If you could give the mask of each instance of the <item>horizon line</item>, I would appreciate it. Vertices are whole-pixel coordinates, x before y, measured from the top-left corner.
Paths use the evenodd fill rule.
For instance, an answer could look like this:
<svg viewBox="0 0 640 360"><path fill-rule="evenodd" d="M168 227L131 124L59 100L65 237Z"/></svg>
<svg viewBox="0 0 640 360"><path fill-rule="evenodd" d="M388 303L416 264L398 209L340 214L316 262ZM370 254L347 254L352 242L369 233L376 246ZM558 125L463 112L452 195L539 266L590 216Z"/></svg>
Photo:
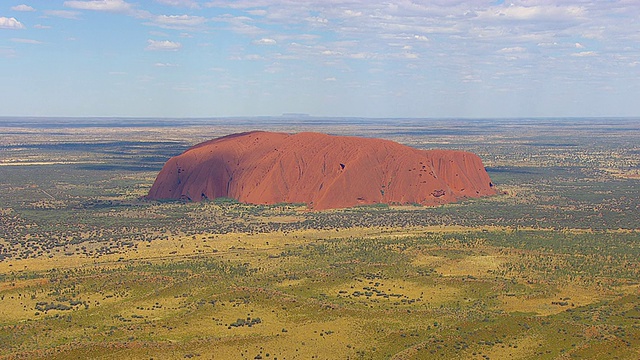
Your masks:
<svg viewBox="0 0 640 360"><path fill-rule="evenodd" d="M484 116L473 117L465 116L449 116L409 117L395 117L347 116L331 116L313 115L301 113L286 113L279 115L244 115L222 116L186 116L182 117L178 116L103 116L99 115L83 116L63 116L57 115L53 116L41 115L0 115L0 119L68 119L72 120L81 119L96 119L100 120L119 119L158 120L175 120L179 119L190 120L242 119L287 119L312 120L335 119L359 119L382 120L449 120L453 119L466 120L499 120L554 119L640 119L640 115L623 115L579 116L502 116L498 117Z"/></svg>

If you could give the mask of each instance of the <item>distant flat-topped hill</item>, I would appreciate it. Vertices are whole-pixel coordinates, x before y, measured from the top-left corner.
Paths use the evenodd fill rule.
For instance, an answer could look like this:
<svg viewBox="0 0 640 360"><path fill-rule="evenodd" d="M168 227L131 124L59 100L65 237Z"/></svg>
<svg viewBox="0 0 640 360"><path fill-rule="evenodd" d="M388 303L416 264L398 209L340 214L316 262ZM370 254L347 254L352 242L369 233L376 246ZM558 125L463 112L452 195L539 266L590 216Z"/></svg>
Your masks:
<svg viewBox="0 0 640 360"><path fill-rule="evenodd" d="M480 158L473 153L447 150L419 150L387 140L355 137L333 136L320 133L301 133L293 134L256 131L225 136L199 144L168 160L158 175L148 195L148 199L185 199L193 201L226 197L253 204L306 203L310 208L319 210L377 203L396 204L416 203L428 206L454 202L463 198L473 198L495 194L493 187Z"/></svg>

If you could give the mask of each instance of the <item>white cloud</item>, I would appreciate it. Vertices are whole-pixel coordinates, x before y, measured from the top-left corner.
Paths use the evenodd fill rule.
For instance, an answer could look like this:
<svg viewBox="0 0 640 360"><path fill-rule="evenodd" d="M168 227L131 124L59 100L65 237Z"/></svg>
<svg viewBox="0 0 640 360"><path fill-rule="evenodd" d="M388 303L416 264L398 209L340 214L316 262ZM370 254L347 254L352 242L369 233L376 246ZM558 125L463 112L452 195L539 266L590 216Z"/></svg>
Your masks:
<svg viewBox="0 0 640 360"><path fill-rule="evenodd" d="M255 16L263 16L267 15L267 11L262 9L258 9L254 10L250 10L246 12L248 13Z"/></svg>
<svg viewBox="0 0 640 360"><path fill-rule="evenodd" d="M597 52L591 51L582 51L584 52L580 52L571 54L571 56L578 57L589 57L596 56L597 54Z"/></svg>
<svg viewBox="0 0 640 360"><path fill-rule="evenodd" d="M162 41L153 40L149 39L147 47L145 49L149 51L177 51L182 48L182 44L178 42L174 42L166 40Z"/></svg>
<svg viewBox="0 0 640 360"><path fill-rule="evenodd" d="M33 44L42 44L42 42L35 40L31 39L19 38L12 38L9 40L16 43Z"/></svg>
<svg viewBox="0 0 640 360"><path fill-rule="evenodd" d="M80 13L76 11L66 10L45 10L44 13L45 15L50 16L58 17L62 18L75 20L79 18L78 17Z"/></svg>
<svg viewBox="0 0 640 360"><path fill-rule="evenodd" d="M321 38L321 36L314 34L296 34L292 35L288 35L287 38L300 40L305 41L313 41L317 40Z"/></svg>
<svg viewBox="0 0 640 360"><path fill-rule="evenodd" d="M6 48L0 47L0 57L11 58L16 57L16 52L14 49L10 48Z"/></svg>
<svg viewBox="0 0 640 360"><path fill-rule="evenodd" d="M519 47L508 47L498 50L498 53L506 54L517 53L521 53L526 52L526 48L518 46Z"/></svg>
<svg viewBox="0 0 640 360"><path fill-rule="evenodd" d="M35 26L34 24L34 28L39 29L51 29L51 26L44 25L40 24L36 24Z"/></svg>
<svg viewBox="0 0 640 360"><path fill-rule="evenodd" d="M0 17L0 29L23 29L26 27L16 19L12 17L10 18L4 17Z"/></svg>
<svg viewBox="0 0 640 360"><path fill-rule="evenodd" d="M514 5L506 7L501 7L497 9L488 9L479 13L479 18L491 19L529 21L552 21L575 20L584 16L586 12L583 7L575 6L558 6L551 4L552 5L528 6L520 6Z"/></svg>
<svg viewBox="0 0 640 360"><path fill-rule="evenodd" d="M155 67L178 67L178 65L177 64L169 63L163 63L159 62L154 64Z"/></svg>
<svg viewBox="0 0 640 360"><path fill-rule="evenodd" d="M242 58L245 60L252 60L250 61L262 60L263 58L263 57L257 54L249 54Z"/></svg>
<svg viewBox="0 0 640 360"><path fill-rule="evenodd" d="M154 31L149 31L149 35L159 37L169 37L170 35L168 33L160 31L158 31L152 30Z"/></svg>
<svg viewBox="0 0 640 360"><path fill-rule="evenodd" d="M284 54L279 52L271 55L270 57L276 60L299 60L302 58L297 55L289 54Z"/></svg>
<svg viewBox="0 0 640 360"><path fill-rule="evenodd" d="M282 66L280 64L276 63L275 63L265 67L264 71L267 73L274 74L282 72L284 70Z"/></svg>
<svg viewBox="0 0 640 360"><path fill-rule="evenodd" d="M462 77L462 81L466 83L478 83L483 81L474 75L472 75L468 74L470 75L465 75Z"/></svg>
<svg viewBox="0 0 640 360"><path fill-rule="evenodd" d="M236 33L245 35L254 36L264 33L264 30L256 26L248 23L254 22L254 18L243 16L235 16L228 14L223 15L219 16L212 19L213 21L227 23L228 25L228 29Z"/></svg>
<svg viewBox="0 0 640 360"><path fill-rule="evenodd" d="M349 58L354 59L366 59L376 57L372 54L361 52L357 53L354 53L349 55Z"/></svg>
<svg viewBox="0 0 640 360"><path fill-rule="evenodd" d="M171 29L189 29L203 25L208 20L205 18L200 16L180 15L158 15L153 18L151 24L164 28Z"/></svg>
<svg viewBox="0 0 640 360"><path fill-rule="evenodd" d="M201 7L199 5L196 1L192 0L154 0L158 3L165 5L173 6L178 7L184 7L193 9L197 9Z"/></svg>
<svg viewBox="0 0 640 360"><path fill-rule="evenodd" d="M580 43L575 43L575 48L582 49L583 49L586 47Z"/></svg>
<svg viewBox="0 0 640 360"><path fill-rule="evenodd" d="M113 12L126 12L130 11L133 7L132 5L122 0L93 0L89 1L66 1L62 4L67 7L84 10L102 11Z"/></svg>
<svg viewBox="0 0 640 360"><path fill-rule="evenodd" d="M25 4L20 4L22 5L18 5L11 7L11 10L15 11L26 12L32 12L36 10L34 8L30 6Z"/></svg>
<svg viewBox="0 0 640 360"><path fill-rule="evenodd" d="M363 13L360 11L356 11L349 9L345 10L344 10L342 14L345 17L357 17L362 16Z"/></svg>
<svg viewBox="0 0 640 360"><path fill-rule="evenodd" d="M327 24L329 22L328 19L321 17L307 17L305 20L311 23L323 24Z"/></svg>
<svg viewBox="0 0 640 360"><path fill-rule="evenodd" d="M257 45L274 45L277 43L276 40L268 38L261 38L263 39L255 40L253 43Z"/></svg>
<svg viewBox="0 0 640 360"><path fill-rule="evenodd" d="M324 81L329 82L334 82L338 80L334 77L328 77L324 79Z"/></svg>
<svg viewBox="0 0 640 360"><path fill-rule="evenodd" d="M423 35L414 35L414 39L420 41L429 41L429 38Z"/></svg>

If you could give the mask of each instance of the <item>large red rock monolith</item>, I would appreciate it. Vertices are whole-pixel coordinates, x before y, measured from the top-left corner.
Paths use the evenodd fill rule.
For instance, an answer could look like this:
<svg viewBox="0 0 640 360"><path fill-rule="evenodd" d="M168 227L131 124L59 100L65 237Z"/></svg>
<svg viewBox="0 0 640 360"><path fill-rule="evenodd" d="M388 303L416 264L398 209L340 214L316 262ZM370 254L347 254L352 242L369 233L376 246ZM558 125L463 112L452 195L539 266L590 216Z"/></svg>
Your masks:
<svg viewBox="0 0 640 360"><path fill-rule="evenodd" d="M306 203L310 208L318 210L376 203L397 204L417 203L428 206L454 202L464 198L473 198L496 194L493 186L480 158L471 152L444 150L420 150L386 140L356 137L334 136L318 133L304 133L290 134L257 131L226 136L199 144L168 160L158 175L148 195L148 199L185 199L193 201L226 197L253 204Z"/></svg>

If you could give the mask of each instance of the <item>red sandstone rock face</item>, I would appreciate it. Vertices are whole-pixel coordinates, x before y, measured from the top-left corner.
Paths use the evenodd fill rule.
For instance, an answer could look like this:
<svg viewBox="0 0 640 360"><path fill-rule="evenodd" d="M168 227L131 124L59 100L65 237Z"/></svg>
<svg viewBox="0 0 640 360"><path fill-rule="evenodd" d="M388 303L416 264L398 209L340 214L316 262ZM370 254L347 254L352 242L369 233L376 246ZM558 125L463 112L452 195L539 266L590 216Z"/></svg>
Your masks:
<svg viewBox="0 0 640 360"><path fill-rule="evenodd" d="M305 203L311 208L319 210L377 203L397 204L417 203L429 206L453 202L463 198L472 198L496 194L479 156L468 152L444 150L419 150L387 140L326 135L319 133L302 133L294 134L263 132L249 132L222 137L202 143L167 161L147 195L151 199L187 199L193 201L225 197L252 204Z"/></svg>

